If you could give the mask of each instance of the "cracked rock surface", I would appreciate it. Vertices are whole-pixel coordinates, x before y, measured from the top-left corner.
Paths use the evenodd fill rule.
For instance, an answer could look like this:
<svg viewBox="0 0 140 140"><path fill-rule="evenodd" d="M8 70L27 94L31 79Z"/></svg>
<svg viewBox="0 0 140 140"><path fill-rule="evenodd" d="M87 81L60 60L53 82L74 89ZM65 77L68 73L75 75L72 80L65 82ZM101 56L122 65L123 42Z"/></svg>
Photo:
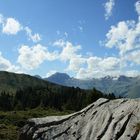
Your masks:
<svg viewBox="0 0 140 140"><path fill-rule="evenodd" d="M140 123L140 99L122 99L110 100L101 98L92 104L88 106L82 110L73 114L62 116L54 116L42 118L35 118L28 120L27 124L22 128L20 133L19 140L140 140L140 135L139 131L136 127L137 123Z"/></svg>

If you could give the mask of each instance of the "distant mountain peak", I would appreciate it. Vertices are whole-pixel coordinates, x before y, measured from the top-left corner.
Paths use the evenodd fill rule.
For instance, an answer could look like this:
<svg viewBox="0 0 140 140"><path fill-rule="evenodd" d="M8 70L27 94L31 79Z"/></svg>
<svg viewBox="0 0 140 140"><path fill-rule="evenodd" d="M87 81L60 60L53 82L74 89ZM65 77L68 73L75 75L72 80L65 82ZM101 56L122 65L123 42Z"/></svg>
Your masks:
<svg viewBox="0 0 140 140"><path fill-rule="evenodd" d="M125 75L121 75L118 77L118 81L129 81L131 77L123 76Z"/></svg>
<svg viewBox="0 0 140 140"><path fill-rule="evenodd" d="M45 79L54 83L62 84L62 86L64 82L70 79L71 79L69 75L65 73L55 72L57 73L55 73L47 78L45 78Z"/></svg>
<svg viewBox="0 0 140 140"><path fill-rule="evenodd" d="M68 79L71 77L67 74L65 73L55 72L57 73L52 74L50 77L55 76L56 77L60 77ZM48 78L49 78L49 77L48 77Z"/></svg>
<svg viewBox="0 0 140 140"><path fill-rule="evenodd" d="M139 90L140 92L140 76L135 77L131 77L123 75L112 76L108 75L104 77L99 78L85 79L78 79L70 77L69 75L65 73L61 73L57 72L48 78L44 79L46 80L60 85L72 87L79 87L83 89L92 89L94 87L99 90L105 93L113 93L117 96L128 97L137 98L135 97L140 97Z"/></svg>

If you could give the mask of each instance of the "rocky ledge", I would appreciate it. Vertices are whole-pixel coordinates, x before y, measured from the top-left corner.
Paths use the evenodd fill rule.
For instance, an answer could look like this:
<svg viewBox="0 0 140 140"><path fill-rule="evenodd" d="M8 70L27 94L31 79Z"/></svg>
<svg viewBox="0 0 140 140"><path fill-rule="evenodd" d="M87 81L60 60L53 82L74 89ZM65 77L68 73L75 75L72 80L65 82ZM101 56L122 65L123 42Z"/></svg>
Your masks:
<svg viewBox="0 0 140 140"><path fill-rule="evenodd" d="M140 128L140 99L123 99L111 100L111 101L107 99L100 99L95 102L82 110L73 114L68 115L64 116L54 116L42 118L35 118L28 120L27 124L22 128L20 133L19 140L140 140L140 132L139 134Z"/></svg>

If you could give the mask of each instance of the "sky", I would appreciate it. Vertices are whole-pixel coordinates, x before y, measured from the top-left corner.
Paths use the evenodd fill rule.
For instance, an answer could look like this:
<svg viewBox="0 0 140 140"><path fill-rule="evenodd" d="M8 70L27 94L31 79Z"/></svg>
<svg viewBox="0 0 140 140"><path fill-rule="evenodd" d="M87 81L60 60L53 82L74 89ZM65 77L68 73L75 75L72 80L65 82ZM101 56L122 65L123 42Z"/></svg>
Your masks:
<svg viewBox="0 0 140 140"><path fill-rule="evenodd" d="M57 72L66 73L73 77L81 79L94 78L100 78L108 75L113 76L125 75L128 76L135 76L140 75L140 4L140 0L66 0L10 0L1 0L0 3L0 70L1 70L19 73L24 73L32 75L39 75L43 77L47 77Z"/></svg>

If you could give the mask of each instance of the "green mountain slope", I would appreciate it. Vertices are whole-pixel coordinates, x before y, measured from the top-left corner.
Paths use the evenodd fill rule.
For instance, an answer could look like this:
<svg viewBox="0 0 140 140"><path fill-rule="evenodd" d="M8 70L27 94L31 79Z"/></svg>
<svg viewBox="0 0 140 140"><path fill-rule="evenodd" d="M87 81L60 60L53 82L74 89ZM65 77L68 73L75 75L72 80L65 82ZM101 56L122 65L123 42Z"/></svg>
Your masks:
<svg viewBox="0 0 140 140"><path fill-rule="evenodd" d="M49 82L43 80L36 77L30 76L31 75L22 74L18 74L2 71L0 71L0 92L3 91L9 92L11 93L15 93L16 90L20 88L23 89L21 88L30 87L39 87L37 86L41 87L54 86L56 85Z"/></svg>

